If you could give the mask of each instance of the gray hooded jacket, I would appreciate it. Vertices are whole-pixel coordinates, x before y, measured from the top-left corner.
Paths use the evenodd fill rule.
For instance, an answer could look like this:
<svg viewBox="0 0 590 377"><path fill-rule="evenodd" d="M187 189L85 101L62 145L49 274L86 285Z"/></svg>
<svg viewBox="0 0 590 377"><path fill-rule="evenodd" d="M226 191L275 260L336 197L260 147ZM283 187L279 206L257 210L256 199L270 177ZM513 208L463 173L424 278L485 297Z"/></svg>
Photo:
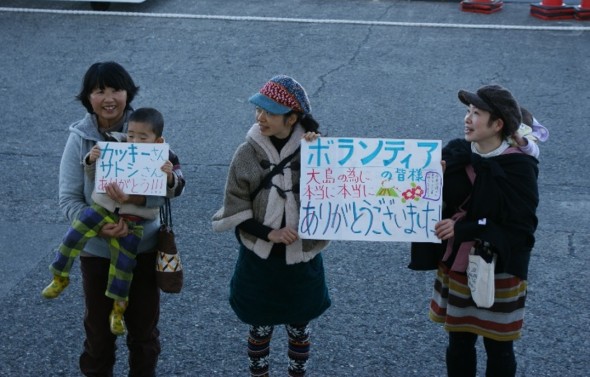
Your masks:
<svg viewBox="0 0 590 377"><path fill-rule="evenodd" d="M94 178L84 173L84 158L97 141L105 141L99 130L96 118L93 114L87 114L84 118L70 125L69 129L70 133L61 160L59 178L59 205L66 218L71 222L78 218L81 212L93 203L91 195L94 187ZM143 223L144 229L143 236L138 248L138 253L151 251L155 248L157 240L157 231L160 225L159 218L148 220ZM110 254L105 240L98 236L89 240L84 249L84 253L106 258L110 258ZM164 198L148 196L146 200L146 208L159 208L164 202ZM122 132L127 132L127 121L125 121ZM130 115L129 110L125 115L125 120Z"/></svg>

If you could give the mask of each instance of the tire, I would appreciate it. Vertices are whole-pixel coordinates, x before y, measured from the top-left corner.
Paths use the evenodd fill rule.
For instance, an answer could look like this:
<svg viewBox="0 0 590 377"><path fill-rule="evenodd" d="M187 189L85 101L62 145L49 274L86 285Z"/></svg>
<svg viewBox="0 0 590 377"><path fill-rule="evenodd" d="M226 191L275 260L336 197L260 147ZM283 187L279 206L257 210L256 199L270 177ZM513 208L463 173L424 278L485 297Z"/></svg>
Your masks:
<svg viewBox="0 0 590 377"><path fill-rule="evenodd" d="M93 10L100 11L105 11L109 9L110 5L110 3L108 2L90 2L90 5Z"/></svg>

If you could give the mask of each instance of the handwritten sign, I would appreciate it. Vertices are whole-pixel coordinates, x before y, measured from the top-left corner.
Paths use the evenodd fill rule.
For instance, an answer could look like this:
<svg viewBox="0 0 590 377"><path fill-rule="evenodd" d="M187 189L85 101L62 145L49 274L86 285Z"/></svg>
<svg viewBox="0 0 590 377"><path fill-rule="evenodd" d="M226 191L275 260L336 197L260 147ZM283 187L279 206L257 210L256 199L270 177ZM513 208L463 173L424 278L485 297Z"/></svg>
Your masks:
<svg viewBox="0 0 590 377"><path fill-rule="evenodd" d="M393 241L441 243L434 235L434 224L440 220L442 208L442 193L441 140L410 140L359 138L335 138L321 137L312 142L301 141L300 219L299 232L301 238L338 240Z"/></svg>
<svg viewBox="0 0 590 377"><path fill-rule="evenodd" d="M130 143L108 142L98 142L102 154L96 163L95 191L105 193L105 185L115 181L125 193L135 195L166 196L166 175L161 169L169 155L169 145L164 143Z"/></svg>

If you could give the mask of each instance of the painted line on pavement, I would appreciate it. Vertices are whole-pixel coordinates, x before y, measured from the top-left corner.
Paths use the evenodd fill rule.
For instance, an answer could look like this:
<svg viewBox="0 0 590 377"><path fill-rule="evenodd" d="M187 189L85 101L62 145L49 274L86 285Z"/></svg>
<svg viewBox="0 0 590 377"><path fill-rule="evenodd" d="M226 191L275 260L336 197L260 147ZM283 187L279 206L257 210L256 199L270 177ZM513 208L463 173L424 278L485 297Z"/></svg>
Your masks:
<svg viewBox="0 0 590 377"><path fill-rule="evenodd" d="M412 22L376 21L358 20L336 19L283 18L279 17L230 16L224 15L209 15L187 14L165 13L150 13L103 11L59 10L50 9L26 8L18 8L0 7L0 12L31 13L37 13L71 15L106 16L137 17L184 19L213 20L228 21L255 22L273 22L296 23L319 24L329 24L374 26L413 27L436 28L473 29L514 30L518 30L529 31L533 30L544 31L590 31L590 27L584 26L537 26L515 25L481 24L434 23Z"/></svg>

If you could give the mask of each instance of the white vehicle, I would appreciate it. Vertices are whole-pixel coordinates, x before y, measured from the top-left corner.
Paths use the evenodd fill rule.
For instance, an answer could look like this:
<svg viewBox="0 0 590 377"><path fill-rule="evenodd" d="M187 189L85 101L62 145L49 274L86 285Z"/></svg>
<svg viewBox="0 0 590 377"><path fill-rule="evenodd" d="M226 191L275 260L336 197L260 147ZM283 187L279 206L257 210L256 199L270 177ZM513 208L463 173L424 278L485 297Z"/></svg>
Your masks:
<svg viewBox="0 0 590 377"><path fill-rule="evenodd" d="M142 3L146 1L144 0L99 0L97 1L92 1L91 0L90 5L93 10L100 10L104 11L108 9L109 8L111 3ZM83 0L66 0L69 1L77 1L79 2Z"/></svg>

